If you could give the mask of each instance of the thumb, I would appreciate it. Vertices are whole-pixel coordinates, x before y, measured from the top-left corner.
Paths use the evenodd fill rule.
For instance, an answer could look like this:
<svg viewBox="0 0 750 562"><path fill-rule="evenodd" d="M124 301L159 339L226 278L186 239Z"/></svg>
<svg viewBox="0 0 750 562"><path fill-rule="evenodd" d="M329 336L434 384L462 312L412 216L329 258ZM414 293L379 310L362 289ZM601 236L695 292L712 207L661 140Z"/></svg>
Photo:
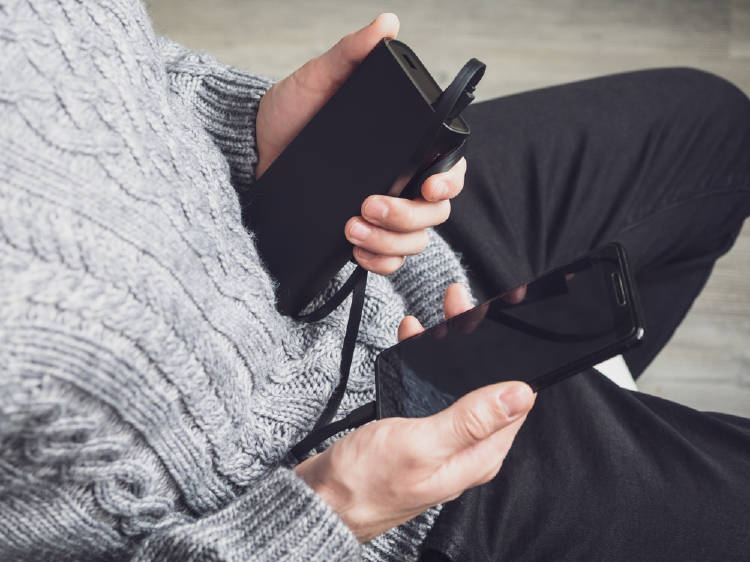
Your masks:
<svg viewBox="0 0 750 562"><path fill-rule="evenodd" d="M535 396L528 384L514 381L495 384L480 388L464 396L447 409L427 419L432 421L434 430L431 432L439 442L433 443L434 449L446 455L452 455L484 440L526 414L534 404Z"/></svg>
<svg viewBox="0 0 750 562"><path fill-rule="evenodd" d="M346 35L328 51L319 57L322 68L332 81L340 85L362 61L378 43L384 37L396 38L400 24L396 15L392 13L382 13L368 25L353 33Z"/></svg>

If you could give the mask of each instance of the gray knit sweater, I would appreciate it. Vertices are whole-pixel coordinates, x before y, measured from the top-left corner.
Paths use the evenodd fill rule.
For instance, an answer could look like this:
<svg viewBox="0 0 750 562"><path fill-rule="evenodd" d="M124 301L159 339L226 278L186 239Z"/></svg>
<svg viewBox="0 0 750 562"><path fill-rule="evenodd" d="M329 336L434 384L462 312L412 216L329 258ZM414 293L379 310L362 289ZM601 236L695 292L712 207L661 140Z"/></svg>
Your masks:
<svg viewBox="0 0 750 562"><path fill-rule="evenodd" d="M300 324L276 313L271 280L259 262L252 236L242 227L236 190L253 190L255 112L270 80L232 69L154 36L143 6L127 0L0 1L0 559L282 560L413 559L436 514L435 509L361 547L344 523L295 473L279 463L291 446L310 430L335 386L348 304L315 325ZM395 343L397 323L408 311L430 324L439 319L442 294L448 283L465 280L456 255L433 233L429 247L391 277L371 276L349 385L339 416L374 398L373 363L378 351Z"/></svg>

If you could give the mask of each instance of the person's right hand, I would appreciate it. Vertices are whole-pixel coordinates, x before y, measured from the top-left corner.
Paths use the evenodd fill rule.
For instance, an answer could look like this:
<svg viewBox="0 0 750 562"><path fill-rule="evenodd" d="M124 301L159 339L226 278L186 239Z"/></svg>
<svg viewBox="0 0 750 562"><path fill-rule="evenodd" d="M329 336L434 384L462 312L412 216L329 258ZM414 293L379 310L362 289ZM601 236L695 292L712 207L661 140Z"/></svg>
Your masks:
<svg viewBox="0 0 750 562"><path fill-rule="evenodd" d="M325 451L301 463L295 470L339 515L362 543L412 518L432 506L455 498L467 489L491 480L499 471L516 435L536 398L529 386L520 382L504 382L484 387L464 396L447 409L430 417L413 419L390 418L370 423L339 440ZM454 284L446 293L445 308L447 317L463 312L472 305L465 290ZM414 317L406 317L399 328L400 339L413 335L422 329Z"/></svg>

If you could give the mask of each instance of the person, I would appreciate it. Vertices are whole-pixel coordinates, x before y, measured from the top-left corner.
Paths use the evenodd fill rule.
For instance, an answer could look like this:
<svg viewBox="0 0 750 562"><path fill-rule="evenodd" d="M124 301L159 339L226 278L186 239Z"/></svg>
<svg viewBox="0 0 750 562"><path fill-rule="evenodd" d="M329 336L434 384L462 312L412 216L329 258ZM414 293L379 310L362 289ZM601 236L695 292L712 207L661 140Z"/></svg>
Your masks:
<svg viewBox="0 0 750 562"><path fill-rule="evenodd" d="M251 234L242 227L238 200L381 37L397 35L398 20L386 13L279 83L225 66L154 35L142 5L124 0L59 3L36 0L6 3L0 11L0 43L4 57L0 90L0 197L0 303L0 553L3 559L358 559L740 558L748 552L747 518L750 421L696 410L616 387L596 373L581 374L535 397L525 384L514 382L486 386L430 418L380 420L348 434L293 468L283 464L288 449L311 429L336 384L346 306L316 324L300 324L275 312L272 281L258 258ZM416 202L373 196L344 227L357 261L372 272L350 380L339 417L373 399L373 361L379 351L402 339L441 319L471 307L470 284L477 298L513 287L600 244L618 239L631 255L646 314L648 341L625 356L636 376L663 346L705 281L716 258L730 247L750 209L750 104L738 90L721 79L694 70L670 69L619 75L480 103L466 110L473 134L465 163L426 181Z"/></svg>

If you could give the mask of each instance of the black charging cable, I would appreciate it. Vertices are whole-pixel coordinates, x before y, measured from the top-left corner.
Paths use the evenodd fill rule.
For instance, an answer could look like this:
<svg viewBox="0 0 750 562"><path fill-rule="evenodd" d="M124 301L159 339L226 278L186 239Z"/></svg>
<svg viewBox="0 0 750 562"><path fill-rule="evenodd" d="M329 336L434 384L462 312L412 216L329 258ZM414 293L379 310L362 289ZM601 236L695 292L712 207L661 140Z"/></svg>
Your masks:
<svg viewBox="0 0 750 562"><path fill-rule="evenodd" d="M347 386L354 351L363 309L368 271L358 265L355 270L337 293L322 306L308 315L298 316L298 319L308 322L314 322L328 315L352 292L352 301L342 348L341 359L339 369L340 374L339 382L314 426L313 431L309 437L315 435L317 430L330 423L339 407Z"/></svg>
<svg viewBox="0 0 750 562"><path fill-rule="evenodd" d="M436 115L445 111L445 116L441 122L449 121L460 115L467 106L475 99L474 94L476 86L483 76L486 69L486 65L477 59L472 57L459 72L452 83L441 95L436 104ZM443 103L447 111L440 108Z"/></svg>
<svg viewBox="0 0 750 562"><path fill-rule="evenodd" d="M372 401L354 410L343 418L327 425L311 433L291 449L286 458L287 463L291 465L297 464L303 460L306 454L316 446L327 439L342 431L359 427L375 419L376 415L376 403Z"/></svg>

